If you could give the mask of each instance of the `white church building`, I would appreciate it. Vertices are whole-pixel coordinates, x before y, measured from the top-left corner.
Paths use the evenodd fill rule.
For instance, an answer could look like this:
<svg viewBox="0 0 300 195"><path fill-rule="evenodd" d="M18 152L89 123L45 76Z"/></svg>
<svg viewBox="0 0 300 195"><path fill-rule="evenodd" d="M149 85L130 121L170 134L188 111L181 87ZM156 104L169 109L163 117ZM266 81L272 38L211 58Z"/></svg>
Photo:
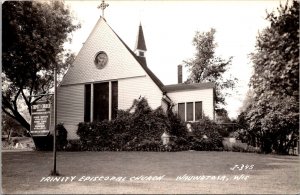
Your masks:
<svg viewBox="0 0 300 195"><path fill-rule="evenodd" d="M131 107L134 99L145 97L148 101L149 105L154 109L161 106L165 109L169 106L173 104L173 110L180 116L183 121L196 121L200 119L205 115L214 121L215 115L215 92L213 83L186 84L182 83L182 66L178 65L178 84L170 85L164 85L147 66L145 53L146 47L142 26L140 24L137 38L136 47L134 52L129 48L107 23L103 17L100 17L95 26L64 77L57 91L57 123L63 123L68 132L68 139L77 139L76 131L80 122L86 122L99 121L107 119L110 120L116 117L117 111L119 109L125 110Z"/></svg>

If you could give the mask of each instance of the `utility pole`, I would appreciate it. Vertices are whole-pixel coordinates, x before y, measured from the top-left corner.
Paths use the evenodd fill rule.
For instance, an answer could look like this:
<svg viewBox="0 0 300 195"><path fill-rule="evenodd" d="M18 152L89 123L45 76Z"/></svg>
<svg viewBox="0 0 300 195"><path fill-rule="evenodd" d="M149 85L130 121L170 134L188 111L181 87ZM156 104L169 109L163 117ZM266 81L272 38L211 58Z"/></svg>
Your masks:
<svg viewBox="0 0 300 195"><path fill-rule="evenodd" d="M57 173L56 166L56 132L57 116L57 69L55 65L54 70L54 102L53 100L54 104L54 125L53 142L53 170L51 174L52 175L60 175Z"/></svg>

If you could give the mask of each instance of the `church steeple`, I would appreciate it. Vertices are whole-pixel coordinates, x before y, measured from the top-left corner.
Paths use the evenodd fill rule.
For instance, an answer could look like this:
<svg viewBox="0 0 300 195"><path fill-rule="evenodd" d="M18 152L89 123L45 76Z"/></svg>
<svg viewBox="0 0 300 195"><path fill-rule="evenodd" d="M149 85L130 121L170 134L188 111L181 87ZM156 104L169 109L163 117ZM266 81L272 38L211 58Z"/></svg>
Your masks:
<svg viewBox="0 0 300 195"><path fill-rule="evenodd" d="M145 52L146 51L147 51L144 37L143 30L141 23L140 23L139 28L136 44L136 50L140 50Z"/></svg>
<svg viewBox="0 0 300 195"><path fill-rule="evenodd" d="M144 65L146 65L146 62L145 53L147 50L144 36L143 29L141 24L140 22L138 34L137 37L137 39L135 49L136 56L137 55Z"/></svg>

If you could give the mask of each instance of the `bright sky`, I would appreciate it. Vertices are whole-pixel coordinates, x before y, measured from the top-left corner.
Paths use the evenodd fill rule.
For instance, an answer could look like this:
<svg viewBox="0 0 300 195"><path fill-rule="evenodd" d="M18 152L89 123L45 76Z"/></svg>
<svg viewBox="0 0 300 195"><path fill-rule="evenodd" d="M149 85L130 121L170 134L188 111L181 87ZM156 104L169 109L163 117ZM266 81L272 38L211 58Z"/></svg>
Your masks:
<svg viewBox="0 0 300 195"><path fill-rule="evenodd" d="M231 75L239 80L236 89L230 92L232 95L226 99L227 105L224 107L229 111L229 116L233 118L237 116L248 89L249 80L252 74L252 66L248 55L253 52L255 47L256 37L261 30L269 24L265 19L266 15L266 9L270 12L276 9L280 4L280 0L240 1L227 1L223 0L207 1L200 0L196 1L113 1L105 1L110 5L105 10L105 17L107 22L129 47L134 50L138 29L139 23L142 23L147 49L146 57L148 66L164 84L173 84L177 83L177 65L182 64L182 61L193 57L195 50L191 43L196 31L204 32L212 28L216 29L215 39L218 45L216 54L226 59L233 55L233 62L231 67L228 72L227 76ZM77 54L102 13L97 7L102 1L73 1L67 0L65 4L69 5L74 15L80 22L82 27L73 34L73 43L67 47ZM188 74L187 69L184 67L183 80L187 78Z"/></svg>

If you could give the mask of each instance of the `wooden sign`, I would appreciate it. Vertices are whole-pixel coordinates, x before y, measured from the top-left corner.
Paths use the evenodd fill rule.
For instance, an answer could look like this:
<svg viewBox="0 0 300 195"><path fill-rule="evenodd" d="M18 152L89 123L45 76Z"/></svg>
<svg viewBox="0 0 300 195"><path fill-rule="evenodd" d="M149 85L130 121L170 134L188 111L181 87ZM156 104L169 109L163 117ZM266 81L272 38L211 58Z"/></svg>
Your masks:
<svg viewBox="0 0 300 195"><path fill-rule="evenodd" d="M30 131L32 136L46 136L49 134L50 130L50 120L51 104L48 102L38 102L31 106L32 113L31 116L31 126Z"/></svg>

